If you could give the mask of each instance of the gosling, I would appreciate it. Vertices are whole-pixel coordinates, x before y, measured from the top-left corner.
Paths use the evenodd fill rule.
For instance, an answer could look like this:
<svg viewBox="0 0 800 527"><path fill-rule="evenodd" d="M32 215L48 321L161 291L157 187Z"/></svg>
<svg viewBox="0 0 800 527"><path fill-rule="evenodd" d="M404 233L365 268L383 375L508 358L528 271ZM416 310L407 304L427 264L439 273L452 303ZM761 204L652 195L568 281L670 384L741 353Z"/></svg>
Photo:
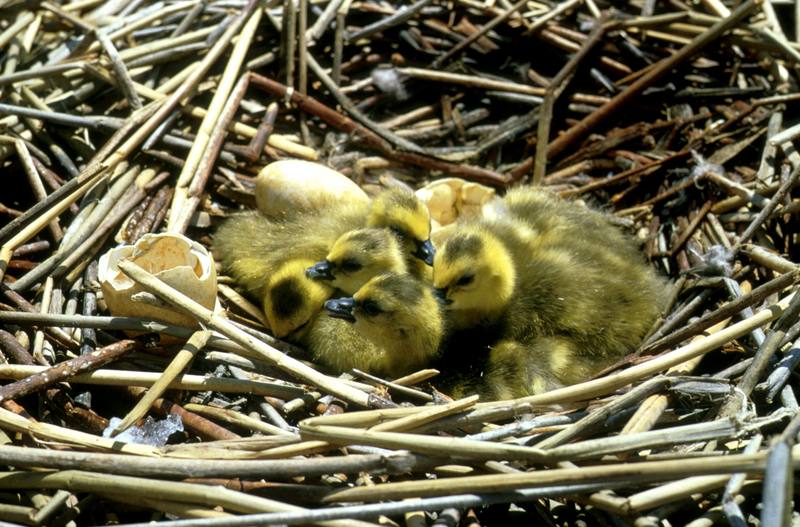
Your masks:
<svg viewBox="0 0 800 527"><path fill-rule="evenodd" d="M342 346L322 332L318 339L309 343L312 352L319 361L338 371L344 371L354 367L367 370L375 374L397 377L428 366L438 357L446 328L443 311L431 288L409 274L384 273L371 279L351 297L327 300L325 307L328 316L351 325L356 334L365 339L371 346Z"/></svg>
<svg viewBox="0 0 800 527"><path fill-rule="evenodd" d="M278 219L269 219L256 212L246 212L233 215L218 227L214 240L213 252L221 262L226 273L254 300L261 303L272 333L279 338L286 337L309 322L332 292L332 287L309 280L305 275L305 268L326 254L331 243L342 233L361 226L368 211L365 207L345 205L334 208L326 208L312 212L304 212ZM314 292L312 296L302 296L298 291Z"/></svg>
<svg viewBox="0 0 800 527"><path fill-rule="evenodd" d="M338 238L329 251L324 261L317 263L305 270L307 277L337 289L351 296L373 277L385 272L404 274L408 272L408 264L399 239L393 232L385 228L365 228L347 232Z"/></svg>
<svg viewBox="0 0 800 527"><path fill-rule="evenodd" d="M430 242L430 217L426 207L411 193L401 188L382 191L369 206L359 202L348 202L332 204L313 211L304 211L275 218L267 218L255 212L247 212L233 215L218 228L214 242L214 251L225 269L251 298L262 303L270 328L277 337L287 337L309 323L322 307L323 291L332 292L334 286L317 284L317 288L303 282L308 280L305 269L312 263L325 257L333 243L344 233L370 225L385 227L398 234L399 243L415 249L410 253L431 263L433 254ZM298 296L292 295L280 300L281 291L296 291L302 289L316 293L300 305L293 303ZM291 288L274 291L275 274L280 275L280 284L293 283Z"/></svg>
<svg viewBox="0 0 800 527"><path fill-rule="evenodd" d="M640 342L660 312L665 284L641 258L629 239L616 231L613 236L606 235L613 228L601 214L567 202L553 203L542 197L547 213L559 215L551 219L534 206L527 213L523 207L506 217L468 221L461 224L437 252L433 268L433 284L442 300L447 304L447 315L456 332L481 332L493 339L482 359L485 391L495 398L518 397L585 380L634 349ZM447 354L458 358L463 340L448 350Z"/></svg>
<svg viewBox="0 0 800 527"><path fill-rule="evenodd" d="M430 213L426 205L411 192L401 188L392 188L381 193L373 201L365 225L370 228L384 228L395 235L405 261L405 269L415 276L429 281L435 250L430 239L431 229ZM350 237L346 234L336 242L324 259L318 262L307 271L308 277L319 280L344 280L337 273L350 274L358 271L354 268L343 269L348 252L358 252L374 242L384 258L388 253L382 249L389 243L380 234L374 233ZM353 294L364 282L352 281L341 290ZM400 273L405 271L392 259L384 270ZM369 266L367 255L361 255L362 267ZM375 260L371 263L376 266L381 263ZM393 252L393 247L387 247Z"/></svg>

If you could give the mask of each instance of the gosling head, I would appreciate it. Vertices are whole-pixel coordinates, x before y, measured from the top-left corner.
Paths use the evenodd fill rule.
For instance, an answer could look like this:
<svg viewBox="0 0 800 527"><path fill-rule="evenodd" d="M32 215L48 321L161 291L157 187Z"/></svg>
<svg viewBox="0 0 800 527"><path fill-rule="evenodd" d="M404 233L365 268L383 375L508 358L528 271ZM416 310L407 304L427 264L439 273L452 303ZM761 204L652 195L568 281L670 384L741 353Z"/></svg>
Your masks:
<svg viewBox="0 0 800 527"><path fill-rule="evenodd" d="M325 260L318 262L306 269L306 275L309 279L326 281L329 285L342 291L347 294L354 294L371 278L385 272L400 274L407 272L407 267L398 238L389 229L365 228L348 232L339 237L330 250Z"/></svg>
<svg viewBox="0 0 800 527"><path fill-rule="evenodd" d="M437 354L444 331L444 320L440 305L432 290L422 282L408 274L385 273L371 279L351 297L328 300L325 304L326 311L331 316L352 322L357 331L387 353L396 370L408 370L424 366Z"/></svg>
<svg viewBox="0 0 800 527"><path fill-rule="evenodd" d="M506 247L498 238L486 231L476 227L465 227L450 236L436 254L433 267L433 284L437 295L451 312L470 311L482 316L492 316L505 309L514 291L516 278L516 269L511 255Z"/></svg>
<svg viewBox="0 0 800 527"><path fill-rule="evenodd" d="M403 243L405 251L423 261L428 265L433 265L434 248L430 240L431 226L430 212L425 204L417 198L415 194L402 188L393 188L382 191L373 201L367 219L367 227L383 227L388 228L397 234Z"/></svg>
<svg viewBox="0 0 800 527"><path fill-rule="evenodd" d="M308 279L305 275L305 270L312 261L301 259L288 262L271 275L266 286L263 302L263 306L266 317L274 336L281 338L299 330L315 317L322 307L325 301L332 294L333 290L329 285Z"/></svg>

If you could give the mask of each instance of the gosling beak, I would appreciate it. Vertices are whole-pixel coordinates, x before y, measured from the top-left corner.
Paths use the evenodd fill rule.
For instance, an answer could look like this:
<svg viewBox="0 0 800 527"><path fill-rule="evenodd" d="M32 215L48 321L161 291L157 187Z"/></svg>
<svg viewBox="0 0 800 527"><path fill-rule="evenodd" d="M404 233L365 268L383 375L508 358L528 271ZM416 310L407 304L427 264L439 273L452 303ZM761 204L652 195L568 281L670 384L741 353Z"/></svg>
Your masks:
<svg viewBox="0 0 800 527"><path fill-rule="evenodd" d="M413 255L426 263L427 265L432 266L435 253L435 249L429 238L423 242L417 242L417 246L416 250Z"/></svg>
<svg viewBox="0 0 800 527"><path fill-rule="evenodd" d="M314 280L332 280L335 278L333 274L333 264L327 260L322 260L307 268L305 271L307 277Z"/></svg>
<svg viewBox="0 0 800 527"><path fill-rule="evenodd" d="M335 318L338 318L346 320L350 322L355 322L355 318L353 315L353 311L355 304L353 297L344 297L346 298L330 299L325 302L324 306L329 315Z"/></svg>
<svg viewBox="0 0 800 527"><path fill-rule="evenodd" d="M444 305L449 305L453 303L453 300L447 298L447 288L434 288L434 294L438 301Z"/></svg>

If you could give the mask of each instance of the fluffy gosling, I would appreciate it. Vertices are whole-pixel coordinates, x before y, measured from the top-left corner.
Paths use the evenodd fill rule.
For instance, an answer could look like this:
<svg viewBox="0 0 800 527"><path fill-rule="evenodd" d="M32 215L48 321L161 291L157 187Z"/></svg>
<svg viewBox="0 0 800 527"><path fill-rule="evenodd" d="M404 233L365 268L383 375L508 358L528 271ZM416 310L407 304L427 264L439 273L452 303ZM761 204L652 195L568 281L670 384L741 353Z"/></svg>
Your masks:
<svg viewBox="0 0 800 527"><path fill-rule="evenodd" d="M356 333L371 343L372 347L345 347L334 345L312 347L315 357L337 370L343 371L353 367L392 377L397 377L427 366L438 357L445 332L445 323L440 303L429 286L409 274L385 273L371 279L351 297L328 300L324 305L328 315L350 324Z"/></svg>
<svg viewBox="0 0 800 527"><path fill-rule="evenodd" d="M447 316L457 331L480 331L493 336L496 342L478 356L484 367L483 391L499 398L537 393L553 387L582 381L634 349L658 315L665 284L634 250L631 242L620 233L608 237L607 231L612 228L600 214L587 209L558 212L578 205L566 203L544 207L560 215L556 218L534 218L529 221L517 216L492 220L475 220L461 224L436 253L433 270L433 284L447 306ZM447 353L458 358L459 349L448 349ZM603 228L587 229L594 222ZM535 206L531 215L541 212ZM512 376L501 372L518 372Z"/></svg>

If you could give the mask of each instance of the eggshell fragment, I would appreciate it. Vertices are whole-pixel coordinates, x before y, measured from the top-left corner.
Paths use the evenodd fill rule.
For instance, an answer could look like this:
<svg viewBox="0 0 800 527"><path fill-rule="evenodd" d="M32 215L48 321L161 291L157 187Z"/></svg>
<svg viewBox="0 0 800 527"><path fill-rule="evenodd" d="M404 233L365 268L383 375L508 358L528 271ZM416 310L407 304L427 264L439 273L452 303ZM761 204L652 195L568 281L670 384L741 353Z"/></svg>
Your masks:
<svg viewBox="0 0 800 527"><path fill-rule="evenodd" d="M433 182L419 189L416 193L419 199L427 205L430 211L432 219L436 221L431 230L435 232L453 223L461 216L470 217L483 215L484 207L488 204L498 200L494 190L489 187L457 178L444 178Z"/></svg>
<svg viewBox="0 0 800 527"><path fill-rule="evenodd" d="M163 233L143 235L134 245L127 245L112 249L99 259L98 276L106 304L112 315L150 318L174 325L196 326L195 319L171 306L161 306L148 302L135 302L132 297L145 290L119 270L118 263L124 259L132 261L161 280L209 309L215 308L217 286L215 265L211 254L201 245L180 234Z"/></svg>
<svg viewBox="0 0 800 527"><path fill-rule="evenodd" d="M457 212L455 207L456 201L456 195L450 186L443 184L423 188L417 192L417 196L428 206L432 219L436 220L439 224L447 224L455 221Z"/></svg>
<svg viewBox="0 0 800 527"><path fill-rule="evenodd" d="M293 214L299 211L312 211L331 203L344 202L369 204L369 197L357 184L338 172L320 164L301 160L280 160L265 166L260 172L256 180L255 198L258 210L267 217L279 217Z"/></svg>
<svg viewBox="0 0 800 527"><path fill-rule="evenodd" d="M484 204L494 198L495 194L494 189L476 183L468 182L461 187L461 202L465 205L475 205L479 206Z"/></svg>
<svg viewBox="0 0 800 527"><path fill-rule="evenodd" d="M466 204L462 204L459 212L459 216L466 217L481 217L483 208L479 205Z"/></svg>

